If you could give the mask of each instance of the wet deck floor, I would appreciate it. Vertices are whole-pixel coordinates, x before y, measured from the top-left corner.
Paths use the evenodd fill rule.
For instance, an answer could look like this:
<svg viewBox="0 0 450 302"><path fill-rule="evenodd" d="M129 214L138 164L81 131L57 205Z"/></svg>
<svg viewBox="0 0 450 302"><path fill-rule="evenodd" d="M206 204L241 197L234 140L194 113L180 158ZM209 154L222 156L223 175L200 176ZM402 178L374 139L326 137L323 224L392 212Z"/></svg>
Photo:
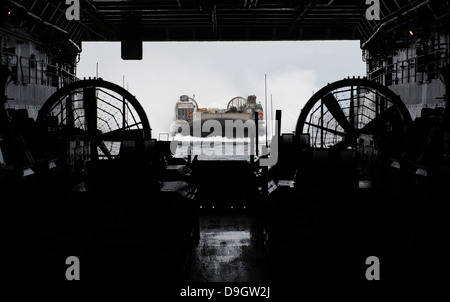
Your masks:
<svg viewBox="0 0 450 302"><path fill-rule="evenodd" d="M263 249L263 245L256 234L256 223L254 219L247 215L205 215L200 217L200 239L199 244L194 250L187 268L186 282L253 282L268 281L268 268L266 256Z"/></svg>

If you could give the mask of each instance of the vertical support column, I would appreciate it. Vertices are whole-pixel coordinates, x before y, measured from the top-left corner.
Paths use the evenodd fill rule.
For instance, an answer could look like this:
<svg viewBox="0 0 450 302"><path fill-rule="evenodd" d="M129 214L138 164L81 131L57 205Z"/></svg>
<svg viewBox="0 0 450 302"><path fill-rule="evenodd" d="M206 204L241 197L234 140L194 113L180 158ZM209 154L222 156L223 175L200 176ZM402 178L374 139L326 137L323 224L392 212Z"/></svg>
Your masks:
<svg viewBox="0 0 450 302"><path fill-rule="evenodd" d="M256 153L257 158L259 155L259 133L258 129L259 125L258 119L258 115L255 111L255 137Z"/></svg>
<svg viewBox="0 0 450 302"><path fill-rule="evenodd" d="M447 157L447 164L448 172L450 169L450 160L448 160L448 158L450 147L450 142L449 144L450 138L450 100L449 96L450 90L450 65L447 64L442 70L442 75L444 79L446 95L447 95L446 106L444 110L443 120L442 125L443 123L444 137L444 153L446 153Z"/></svg>
<svg viewBox="0 0 450 302"><path fill-rule="evenodd" d="M321 148L324 148L324 130L323 132L324 126L324 103L322 98L321 103L321 116L320 114L321 122Z"/></svg>
<svg viewBox="0 0 450 302"><path fill-rule="evenodd" d="M122 101L123 101L122 116L122 129L125 130L126 124L126 100L124 97Z"/></svg>
<svg viewBox="0 0 450 302"><path fill-rule="evenodd" d="M363 112L360 112L363 110L361 106L360 99L360 89L358 86L357 88L356 94L357 98L357 106L356 111L357 109L356 118L356 123L355 128L359 128L360 124L359 116L363 114Z"/></svg>
<svg viewBox="0 0 450 302"><path fill-rule="evenodd" d="M377 91L375 94L375 118L377 118L379 114L379 96Z"/></svg>
<svg viewBox="0 0 450 302"><path fill-rule="evenodd" d="M95 160L98 159L97 145L94 140L93 140L96 134L97 128L97 105L96 92L95 87L87 87L83 89L83 104L85 112L85 116L86 122L87 132L90 138L91 152L91 159Z"/></svg>
<svg viewBox="0 0 450 302"><path fill-rule="evenodd" d="M280 110L276 110L276 119L278 127L278 129L276 129L276 133L275 134L278 138L280 140L278 140L280 143L281 131L281 125L282 111Z"/></svg>
<svg viewBox="0 0 450 302"><path fill-rule="evenodd" d="M0 123L6 123L8 118L5 106L7 97L5 96L7 82L8 78L11 74L10 70L4 65L0 62Z"/></svg>
<svg viewBox="0 0 450 302"><path fill-rule="evenodd" d="M264 119L266 123L265 124L265 130L266 144L266 148L268 148L268 141L267 134L268 136L267 129L268 125L267 120L268 122L267 115L268 117L267 112L269 111L267 105L267 76L265 73L265 98Z"/></svg>
<svg viewBox="0 0 450 302"><path fill-rule="evenodd" d="M254 133L256 134L252 134L249 130L250 145L249 143L250 157L250 164L253 164L255 160L255 154L254 150L255 146L255 137L252 135L256 135L257 131L257 114L255 111L254 115L255 129Z"/></svg>
<svg viewBox="0 0 450 302"><path fill-rule="evenodd" d="M354 101L354 88L352 84L350 93L349 116L349 121L352 128L356 128L355 122L355 118Z"/></svg>
<svg viewBox="0 0 450 302"><path fill-rule="evenodd" d="M69 128L72 129L74 128L74 124L73 107L72 94L68 94L66 100L66 117L68 125Z"/></svg>
<svg viewBox="0 0 450 302"><path fill-rule="evenodd" d="M191 142L187 149L187 159L188 163L191 163L192 161L192 147Z"/></svg>

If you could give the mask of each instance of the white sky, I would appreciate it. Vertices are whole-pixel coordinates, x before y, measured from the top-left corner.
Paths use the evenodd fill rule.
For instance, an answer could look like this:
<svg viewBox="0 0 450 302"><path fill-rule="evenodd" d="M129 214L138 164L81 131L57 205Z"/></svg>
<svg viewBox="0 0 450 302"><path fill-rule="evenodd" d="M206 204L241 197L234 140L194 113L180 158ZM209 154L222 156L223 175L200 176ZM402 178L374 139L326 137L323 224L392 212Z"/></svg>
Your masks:
<svg viewBox="0 0 450 302"><path fill-rule="evenodd" d="M152 128L152 136L158 139L159 133L167 133L174 116L174 106L181 95L194 95L199 107L211 107L226 108L228 101L237 96L246 97L253 94L257 96L257 100L264 106L265 100L264 75L267 74L268 105L272 93L274 112L277 108L282 110L282 132L286 133L294 130L301 109L313 93L329 83L351 76L365 76L365 67L358 41L316 41L312 42L299 41L295 42L158 42L144 43L143 61L125 61L121 59L120 43L112 42L83 42L81 57L76 73L79 78L96 76L96 62L99 67L99 77L122 86L124 74L125 85L144 107Z"/></svg>

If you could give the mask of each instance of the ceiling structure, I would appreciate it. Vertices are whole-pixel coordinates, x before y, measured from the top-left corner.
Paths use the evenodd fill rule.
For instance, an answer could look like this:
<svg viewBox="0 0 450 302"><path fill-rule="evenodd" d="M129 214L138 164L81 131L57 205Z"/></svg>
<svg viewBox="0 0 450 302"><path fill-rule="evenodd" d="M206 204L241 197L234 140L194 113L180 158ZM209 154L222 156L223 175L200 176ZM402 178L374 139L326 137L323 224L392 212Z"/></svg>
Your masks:
<svg viewBox="0 0 450 302"><path fill-rule="evenodd" d="M60 33L65 33L70 42L76 45L81 45L81 41L121 41L134 47L145 41L269 41L292 40L360 40L363 48L386 41L386 36L393 36L397 39L411 30L418 30L429 24L443 27L448 26L449 0L294 0L290 1L282 0L71 0L80 3L80 20L67 20L65 14L69 6L65 0L5 0L8 6L6 11L13 10L14 15L35 21L21 22L21 26L29 26L31 32L44 25L60 29ZM380 6L380 20L368 20L365 12L378 2Z"/></svg>
<svg viewBox="0 0 450 302"><path fill-rule="evenodd" d="M358 39L364 36L364 31L369 31L370 25L360 19L368 7L363 0L338 1L322 0L305 1L247 0L212 1L198 0L148 1L123 1L91 0L84 8L85 15L84 22L109 40L120 40L129 33L141 36L144 41L234 41L277 40L301 40ZM88 39L96 40L101 38L94 35L89 35Z"/></svg>

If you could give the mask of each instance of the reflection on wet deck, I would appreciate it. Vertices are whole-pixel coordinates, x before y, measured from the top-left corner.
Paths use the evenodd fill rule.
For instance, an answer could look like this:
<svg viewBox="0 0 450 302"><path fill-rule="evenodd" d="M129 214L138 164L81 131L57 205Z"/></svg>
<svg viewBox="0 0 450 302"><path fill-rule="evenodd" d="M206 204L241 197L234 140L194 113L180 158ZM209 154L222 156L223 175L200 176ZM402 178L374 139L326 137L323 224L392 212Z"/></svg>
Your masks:
<svg viewBox="0 0 450 302"><path fill-rule="evenodd" d="M255 223L252 218L245 216L218 216L208 215L200 218L200 241L198 246L193 252L187 272L187 282L250 282L267 281L267 261L261 244L255 234Z"/></svg>

